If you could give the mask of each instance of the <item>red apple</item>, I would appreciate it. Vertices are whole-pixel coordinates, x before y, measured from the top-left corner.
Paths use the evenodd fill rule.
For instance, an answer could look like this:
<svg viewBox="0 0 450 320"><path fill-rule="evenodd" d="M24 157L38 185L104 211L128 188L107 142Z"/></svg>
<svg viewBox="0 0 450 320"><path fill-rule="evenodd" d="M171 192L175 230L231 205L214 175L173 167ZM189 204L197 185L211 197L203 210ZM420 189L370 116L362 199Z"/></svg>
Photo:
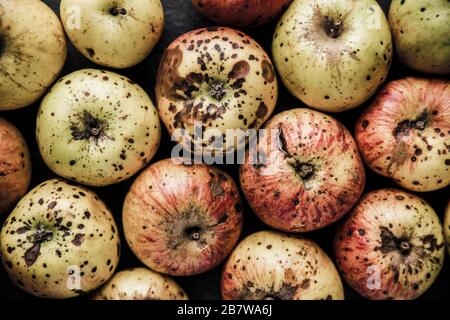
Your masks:
<svg viewBox="0 0 450 320"><path fill-rule="evenodd" d="M443 264L445 255L443 230L438 217L433 209L422 199L412 194L393 189L383 189L365 195L339 230L335 240L335 253L338 266L349 285L362 295L371 299L414 299L424 293L431 285L438 275Z"/></svg>
<svg viewBox="0 0 450 320"><path fill-rule="evenodd" d="M173 275L192 275L207 271L222 262L237 243L243 224L241 202L237 188L231 177L219 169L205 165L186 165L179 163L179 159L166 159L153 164L146 169L137 179L132 186L126 198L123 211L123 221L125 236L131 249L140 260L151 269L163 273Z"/></svg>
<svg viewBox="0 0 450 320"><path fill-rule="evenodd" d="M267 129L258 143L259 153L265 157L262 163L252 163L250 153L246 154L245 162L240 169L240 180L243 192L254 211L265 223L277 229L292 232L303 232L321 228L339 219L348 212L361 196L365 183L365 172L355 143L351 135L343 125L328 115L308 109L294 109L279 114L272 118L263 129Z"/></svg>
<svg viewBox="0 0 450 320"><path fill-rule="evenodd" d="M450 90L449 81L413 78L407 78L389 83L381 90L373 103L360 118L356 125L356 140L365 161L372 170L382 175L393 179L404 188L420 192L431 191L446 187L450 184Z"/></svg>
<svg viewBox="0 0 450 320"><path fill-rule="evenodd" d="M25 194L29 186L31 178L31 161L28 147L21 133L10 123L0 117L0 214L7 213Z"/></svg>
<svg viewBox="0 0 450 320"><path fill-rule="evenodd" d="M226 264L222 276L221 290L223 298L229 300L233 299L246 300L271 300L275 299L288 300L306 300L333 299L342 300L344 296L342 283L338 273L332 261L320 247L313 242L309 240L271 231L262 231L251 235L244 239L234 250Z"/></svg>
<svg viewBox="0 0 450 320"><path fill-rule="evenodd" d="M238 27L254 27L265 23L271 20L285 9L291 0L267 0L263 1L259 0L192 0L192 2L199 12L208 18L222 25L230 25Z"/></svg>

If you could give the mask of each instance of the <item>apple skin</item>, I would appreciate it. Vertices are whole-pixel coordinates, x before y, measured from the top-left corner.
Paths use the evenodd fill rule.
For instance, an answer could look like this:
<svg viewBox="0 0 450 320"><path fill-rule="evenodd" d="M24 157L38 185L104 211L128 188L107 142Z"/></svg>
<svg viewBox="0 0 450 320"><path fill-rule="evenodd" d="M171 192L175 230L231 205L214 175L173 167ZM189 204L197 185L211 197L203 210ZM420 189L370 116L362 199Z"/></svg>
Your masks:
<svg viewBox="0 0 450 320"><path fill-rule="evenodd" d="M309 109L292 109L276 115L263 127L267 130L258 145L260 154L266 157L264 162L253 164L247 151L245 162L240 168L240 182L243 192L251 207L261 220L271 227L288 232L302 232L315 230L326 226L339 219L348 212L361 196L365 183L365 171L355 143L351 135L343 125L328 115Z"/></svg>
<svg viewBox="0 0 450 320"><path fill-rule="evenodd" d="M450 74L450 47L448 43L448 35L450 31L450 2L446 0L420 1L414 1L392 0L389 11L389 22L393 36L396 50L399 60L411 68L420 71L431 74Z"/></svg>
<svg viewBox="0 0 450 320"><path fill-rule="evenodd" d="M168 277L157 273L146 268L133 268L131 269L123 270L115 274L104 287L99 290L92 298L94 300L189 300L183 289L174 281Z"/></svg>
<svg viewBox="0 0 450 320"><path fill-rule="evenodd" d="M57 174L68 179L92 186L104 186L118 183L129 178L149 162L159 147L161 132L159 120L156 109L145 91L138 85L129 79L112 72L92 69L83 69L70 74L62 78L52 88L42 101L38 115L36 133L39 149L46 164Z"/></svg>
<svg viewBox="0 0 450 320"><path fill-rule="evenodd" d="M271 20L280 13L287 7L291 0L265 0L267 1L254 0L192 0L193 4L200 13L209 19L221 25L226 25L238 27L254 27L259 26Z"/></svg>
<svg viewBox="0 0 450 320"><path fill-rule="evenodd" d="M449 254L450 254L450 200L449 200L446 208L444 220L444 232L446 237L446 241Z"/></svg>
<svg viewBox="0 0 450 320"><path fill-rule="evenodd" d="M344 300L344 293L342 283L339 275L332 261L318 245L309 240L272 231L261 231L247 237L239 243L226 263L222 274L221 289L223 300L271 300L275 299L288 300Z"/></svg>
<svg viewBox="0 0 450 320"><path fill-rule="evenodd" d="M203 151L213 147L219 154L223 151L214 147L211 137L221 137L229 129L258 129L270 116L276 105L278 90L276 75L269 57L255 41L240 31L222 27L211 27L192 31L181 36L171 43L164 53L159 67L156 86L157 105L161 119L171 135L175 136L177 130L186 129L183 145L190 149L188 143L193 142ZM204 136L196 143L193 139L196 123L205 128ZM238 147L237 143L224 140L223 153Z"/></svg>
<svg viewBox="0 0 450 320"><path fill-rule="evenodd" d="M382 189L366 194L337 232L334 245L337 264L342 275L350 286L366 298L373 299L413 299L418 297L426 291L436 279L443 265L445 252L443 230L438 217L433 209L420 198L414 195L400 190L390 189ZM376 285L379 279L379 287Z"/></svg>
<svg viewBox="0 0 450 320"><path fill-rule="evenodd" d="M113 68L126 68L134 66L144 60L150 53L160 38L164 25L164 12L160 0L128 0L124 1L106 0L61 0L60 13L66 33L77 50L94 63ZM81 19L79 28L71 27L74 14L73 8L78 8Z"/></svg>
<svg viewBox="0 0 450 320"><path fill-rule="evenodd" d="M107 281L113 274L118 262L120 254L120 241L117 227L110 211L94 193L84 188L59 179L55 179L44 182L29 192L19 203L3 224L0 240L2 261L5 270L17 286L29 293L38 297L59 299L74 297L91 291L97 288ZM80 281L80 288L68 287L70 277L69 270L76 267L79 271Z"/></svg>
<svg viewBox="0 0 450 320"><path fill-rule="evenodd" d="M211 269L221 263L231 251L237 242L242 228L243 221L241 201L237 187L231 178L221 170L204 165L185 165L180 162L182 158L176 159L166 159L153 164L143 171L133 184L125 200L123 211L123 223L125 235L130 248L138 258L142 262L151 269L161 273L179 276L198 274Z"/></svg>
<svg viewBox="0 0 450 320"><path fill-rule="evenodd" d="M344 0L340 1L330 0L322 0L308 1L294 0L282 17L276 28L272 46L273 58L281 79L290 92L310 107L327 112L339 112L354 108L361 105L373 95L379 86L386 78L392 59L392 41L388 23L384 13L375 0ZM371 25L370 22L379 17L379 28ZM339 28L335 28L339 22Z"/></svg>
<svg viewBox="0 0 450 320"><path fill-rule="evenodd" d="M0 215L7 213L20 199L26 192L29 186L31 178L32 166L28 147L21 133L11 123L0 117L0 203Z"/></svg>
<svg viewBox="0 0 450 320"><path fill-rule="evenodd" d="M374 102L365 111L356 124L355 136L358 146L367 165L374 171L386 177L390 177L403 187L417 192L433 191L450 185L450 88L449 81L429 79L407 78L388 83L378 94Z"/></svg>
<svg viewBox="0 0 450 320"><path fill-rule="evenodd" d="M0 5L0 14L1 18L0 31L0 111L16 109L28 106L35 102L46 92L48 88L57 78L65 62L67 51L63 28L57 16L44 2L33 0L1 0Z"/></svg>

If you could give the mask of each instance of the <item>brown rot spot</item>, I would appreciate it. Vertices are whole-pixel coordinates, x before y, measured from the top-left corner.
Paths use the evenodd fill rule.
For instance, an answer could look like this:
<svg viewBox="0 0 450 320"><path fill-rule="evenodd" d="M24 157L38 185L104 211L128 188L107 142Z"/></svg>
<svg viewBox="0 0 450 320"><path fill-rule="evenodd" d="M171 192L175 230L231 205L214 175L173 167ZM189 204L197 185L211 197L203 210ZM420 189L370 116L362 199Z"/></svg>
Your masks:
<svg viewBox="0 0 450 320"><path fill-rule="evenodd" d="M80 246L83 242L84 240L84 236L85 238L84 234L78 234L80 233L76 234L73 240L72 239L72 244L76 246Z"/></svg>
<svg viewBox="0 0 450 320"><path fill-rule="evenodd" d="M244 78L245 77L249 74L250 68L249 62L242 60L238 62L234 64L234 65L231 72L229 73L228 77L232 79Z"/></svg>
<svg viewBox="0 0 450 320"><path fill-rule="evenodd" d="M271 83L273 82L275 78L275 74L271 63L269 61L265 60L263 60L261 64L262 68L262 75L265 80L269 83Z"/></svg>
<svg viewBox="0 0 450 320"><path fill-rule="evenodd" d="M325 16L323 22L323 28L327 36L334 39L338 38L342 33L344 29L342 21L339 19L334 19L328 16Z"/></svg>
<svg viewBox="0 0 450 320"><path fill-rule="evenodd" d="M77 114L78 121L72 123L71 128L72 136L74 140L88 140L91 138L97 140L106 136L104 132L106 128L106 124L104 121L94 118L89 112L85 110L82 114Z"/></svg>
<svg viewBox="0 0 450 320"><path fill-rule="evenodd" d="M95 55L95 50L92 48L86 48L86 51L89 56L89 57L93 58Z"/></svg>
<svg viewBox="0 0 450 320"><path fill-rule="evenodd" d="M430 115L425 109L416 119L412 120L404 120L399 123L395 129L394 128L393 134L397 139L402 136L407 135L408 135L409 131L409 130L414 129L422 131L427 127L430 121Z"/></svg>
<svg viewBox="0 0 450 320"><path fill-rule="evenodd" d="M268 111L267 105L263 102L261 102L256 112L256 117L260 119L262 119L267 115Z"/></svg>

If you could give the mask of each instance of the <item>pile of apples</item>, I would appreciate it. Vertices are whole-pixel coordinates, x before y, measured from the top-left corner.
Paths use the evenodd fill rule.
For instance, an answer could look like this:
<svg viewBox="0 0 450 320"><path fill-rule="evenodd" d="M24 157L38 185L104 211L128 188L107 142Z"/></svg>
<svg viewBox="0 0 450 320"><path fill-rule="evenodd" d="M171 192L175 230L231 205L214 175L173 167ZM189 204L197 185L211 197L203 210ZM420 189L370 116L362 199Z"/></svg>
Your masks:
<svg viewBox="0 0 450 320"><path fill-rule="evenodd" d="M117 72L94 69L77 70L60 78L67 54L66 35L75 48L91 62L109 69L137 68L159 41L164 27L164 10L160 0L61 0L59 17L41 0L0 0L0 114L41 102L36 121L36 144L46 165L60 178L44 181L29 192L32 162L27 143L15 126L0 117L0 212L4 221L0 235L1 257L5 271L17 286L36 297L67 298L92 293L92 299L188 299L186 292L176 283L176 276L189 276L209 271L224 262L220 287L223 299L344 299L343 279L362 296L371 299L416 299L434 283L444 263L446 242L450 253L450 193L440 200L448 210L438 213L417 194L447 188L450 184L450 59L450 1L392 0L388 19L375 0L265 0L192 0L194 7L218 25L183 34L166 47L156 75L156 105L140 85ZM239 186L225 171L208 164L188 164L177 156L151 163L163 138L160 121L172 136L181 130L203 153L229 130L265 129L266 139L258 141L258 149L265 157L265 162L252 163L248 151L239 169ZM136 177L123 203L122 230L106 204L89 187L106 187ZM273 37L271 56L242 30L257 27L275 18L279 19ZM338 226L334 242L334 257L330 257L304 233L320 229L336 222ZM240 239L245 217L243 196L255 213L268 228ZM424 74L421 78L410 77L386 83L395 50L400 62ZM366 168L393 180L399 187L365 192ZM129 248L144 265L116 272L121 253L122 232ZM298 99L298 105L276 115L279 81ZM351 132L332 115L358 107L365 109ZM235 152L241 147L236 141L224 141L223 155ZM196 124L215 133L195 140Z"/></svg>

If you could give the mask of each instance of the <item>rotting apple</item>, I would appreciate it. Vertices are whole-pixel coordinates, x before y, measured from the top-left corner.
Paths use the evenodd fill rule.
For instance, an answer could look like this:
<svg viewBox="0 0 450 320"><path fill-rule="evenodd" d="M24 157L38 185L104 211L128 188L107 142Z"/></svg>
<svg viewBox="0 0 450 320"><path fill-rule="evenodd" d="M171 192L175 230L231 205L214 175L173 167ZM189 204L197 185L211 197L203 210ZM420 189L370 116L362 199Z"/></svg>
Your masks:
<svg viewBox="0 0 450 320"><path fill-rule="evenodd" d="M150 268L158 272L173 275L193 275L212 269L225 259L237 242L241 231L243 222L241 202L237 187L231 177L219 169L205 165L186 165L181 162L181 158L175 159L166 159L153 164L143 171L132 186L125 200L123 212L123 223L125 235L130 248L141 261Z"/></svg>
<svg viewBox="0 0 450 320"><path fill-rule="evenodd" d="M424 72L434 74L446 74L450 73L450 48L449 44L450 22L450 2L446 0L421 1L411 0L392 0L389 11L389 22L393 35L396 51L400 61L412 68Z"/></svg>
<svg viewBox="0 0 450 320"><path fill-rule="evenodd" d="M272 231L260 231L249 236L240 242L227 261L223 271L221 285L222 297L227 300L272 300L276 299L285 300L344 300L344 292L340 277L332 261L318 245L309 240Z"/></svg>
<svg viewBox="0 0 450 320"><path fill-rule="evenodd" d="M445 213L444 222L444 232L446 236L446 241L448 249L449 255L450 253L450 201L449 199Z"/></svg>
<svg viewBox="0 0 450 320"><path fill-rule="evenodd" d="M255 27L263 24L271 20L280 13L287 7L291 0L265 0L267 1L253 0L192 0L192 2L199 12L211 20L222 25L226 25L238 27Z"/></svg>
<svg viewBox="0 0 450 320"><path fill-rule="evenodd" d="M235 140L226 142L225 132L229 129L257 129L268 119L275 107L278 90L276 77L270 58L256 42L240 31L222 27L211 27L192 31L181 36L169 45L164 54L159 67L156 88L157 105L160 116L170 134L175 135L177 130L186 130L183 137L183 144L189 149L193 149L189 144L198 145L202 151L210 147L220 153L236 149L238 144ZM195 140L196 125L200 125L204 134L201 139ZM214 144L220 140L222 145Z"/></svg>
<svg viewBox="0 0 450 320"><path fill-rule="evenodd" d="M40 297L51 298L68 298L92 291L107 281L112 275L118 262L120 254L120 241L115 222L112 215L105 205L93 192L62 180L53 179L46 181L29 192L20 202L6 220L2 228L0 242L2 259L5 269L13 281L22 289L29 293Z"/></svg>
<svg viewBox="0 0 450 320"><path fill-rule="evenodd" d="M135 268L131 269L123 270L115 274L104 287L99 290L93 297L94 300L187 300L188 298L184 291L175 281L168 277L157 273L146 268Z"/></svg>
<svg viewBox="0 0 450 320"><path fill-rule="evenodd" d="M13 207L26 192L29 186L31 178L31 161L28 147L21 133L11 123L0 117L0 215L5 213Z"/></svg>
<svg viewBox="0 0 450 320"><path fill-rule="evenodd" d="M275 31L272 47L274 62L282 80L290 92L310 107L329 112L339 112L354 108L362 104L374 94L378 87L386 78L392 59L392 41L388 22L382 10L375 0L344 0L340 1L330 0L322 0L310 1L294 0L280 20Z"/></svg>
<svg viewBox="0 0 450 320"><path fill-rule="evenodd" d="M242 189L250 205L258 216L269 226L285 231L294 232L310 231L324 227L339 219L348 212L361 196L365 183L365 171L355 143L351 135L343 125L328 115L308 109L292 109L276 115L264 126L265 131L258 143L259 158L252 162L250 152L246 153L245 161L240 168L240 181Z"/></svg>
<svg viewBox="0 0 450 320"><path fill-rule="evenodd" d="M161 132L157 111L149 97L141 87L129 79L114 73L101 70L85 69L70 74L60 79L44 98L38 114L36 134L41 155L48 166L58 175L87 185L104 186L120 182L130 177L147 164L156 152L160 142Z"/></svg>
<svg viewBox="0 0 450 320"><path fill-rule="evenodd" d="M365 195L339 230L335 239L335 253L338 266L349 285L362 295L371 299L413 299L418 297L428 289L437 277L443 265L445 252L443 231L438 217L433 209L422 199L412 194L393 189L381 189Z"/></svg>
<svg viewBox="0 0 450 320"><path fill-rule="evenodd" d="M108 67L119 68L127 68L138 64L148 56L158 41L162 33L164 25L164 13L160 0L128 0L124 1L106 0L61 0L60 14L66 32L73 45L86 57L95 63Z"/></svg>
<svg viewBox="0 0 450 320"><path fill-rule="evenodd" d="M64 64L66 57L66 43L63 29L58 18L54 13L44 2L35 0L1 0L0 6L0 110L8 110L20 108L30 105L39 99L58 76Z"/></svg>
<svg viewBox="0 0 450 320"><path fill-rule="evenodd" d="M407 78L388 83L379 93L372 105L367 108L356 124L356 141L366 163L374 171L384 176L392 178L401 186L411 190L422 192L436 190L450 185L450 81L440 80L412 78Z"/></svg>

